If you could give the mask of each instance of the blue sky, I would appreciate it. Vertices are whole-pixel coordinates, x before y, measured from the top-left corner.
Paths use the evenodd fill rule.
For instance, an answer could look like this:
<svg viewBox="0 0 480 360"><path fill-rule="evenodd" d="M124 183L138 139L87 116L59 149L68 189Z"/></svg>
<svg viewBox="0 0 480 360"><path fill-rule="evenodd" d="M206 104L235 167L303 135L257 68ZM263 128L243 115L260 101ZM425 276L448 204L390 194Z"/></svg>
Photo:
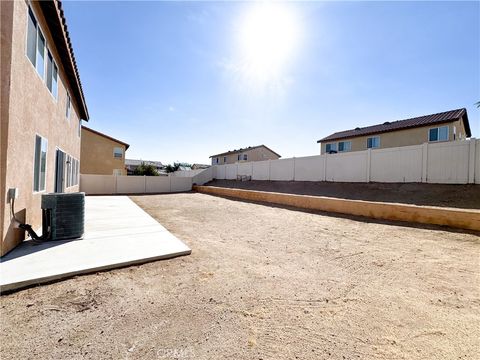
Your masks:
<svg viewBox="0 0 480 360"><path fill-rule="evenodd" d="M473 104L480 99L480 2L290 2L271 5L281 9L279 31L283 37L271 51L270 44L258 43L253 56L279 54L260 68L252 66L250 43L258 42L257 36L245 35L252 23L251 19L259 5L251 2L103 2L63 1L64 8L90 115L88 126L129 143L127 157L166 162L209 163L209 155L240 147L265 144L285 157L319 154L317 140L336 131L459 108L466 107L474 136L480 136L480 111ZM272 27L270 16L265 21Z"/></svg>

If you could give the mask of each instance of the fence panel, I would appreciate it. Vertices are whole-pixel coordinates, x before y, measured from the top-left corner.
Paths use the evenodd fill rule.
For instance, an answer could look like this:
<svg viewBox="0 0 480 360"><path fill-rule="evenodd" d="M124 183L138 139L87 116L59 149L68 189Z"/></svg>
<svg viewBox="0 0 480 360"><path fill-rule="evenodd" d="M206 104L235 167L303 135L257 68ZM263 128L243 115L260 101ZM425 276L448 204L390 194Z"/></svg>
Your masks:
<svg viewBox="0 0 480 360"><path fill-rule="evenodd" d="M146 183L146 187L145 189L147 193L163 193L170 192L170 177L168 176L147 176L145 179Z"/></svg>
<svg viewBox="0 0 480 360"><path fill-rule="evenodd" d="M216 165L215 168L215 179L219 179L222 180L226 179L226 165Z"/></svg>
<svg viewBox="0 0 480 360"><path fill-rule="evenodd" d="M270 166L269 161L255 161L257 162L253 162L252 171L252 180L270 180Z"/></svg>
<svg viewBox="0 0 480 360"><path fill-rule="evenodd" d="M196 175L192 178L192 184L201 185L202 185L212 180L215 167L212 167L205 169L200 173Z"/></svg>
<svg viewBox="0 0 480 360"><path fill-rule="evenodd" d="M272 160L270 163L270 180L279 181L290 181L294 180L294 161L295 160L292 158L287 159Z"/></svg>
<svg viewBox="0 0 480 360"><path fill-rule="evenodd" d="M171 177L170 190L172 192L177 192L190 191L192 188L192 177Z"/></svg>
<svg viewBox="0 0 480 360"><path fill-rule="evenodd" d="M357 152L333 154L326 154L326 181L345 182L367 182L367 163L368 151L357 151Z"/></svg>
<svg viewBox="0 0 480 360"><path fill-rule="evenodd" d="M464 184L468 183L469 153L470 149L469 148L470 141L461 141L457 142L451 142L432 144L428 144L427 169L427 183L451 183Z"/></svg>
<svg viewBox="0 0 480 360"><path fill-rule="evenodd" d="M322 181L324 172L324 156L318 155L314 156L295 158L295 172L294 170L295 177L294 181Z"/></svg>
<svg viewBox="0 0 480 360"><path fill-rule="evenodd" d="M237 175L246 176L252 176L252 162L248 162L246 163L238 163L238 171Z"/></svg>
<svg viewBox="0 0 480 360"><path fill-rule="evenodd" d="M236 179L237 177L237 164L228 164L224 166L226 167L225 174L225 179Z"/></svg>
<svg viewBox="0 0 480 360"><path fill-rule="evenodd" d="M377 182L422 182L422 145L417 145L398 148L390 148L374 150L371 151L370 174L370 181Z"/></svg>
<svg viewBox="0 0 480 360"><path fill-rule="evenodd" d="M126 194L145 193L145 176L116 176L117 186L116 193L121 194Z"/></svg>
<svg viewBox="0 0 480 360"><path fill-rule="evenodd" d="M80 191L84 192L88 194L114 194L116 186L115 177L111 175L102 175L84 174L80 174Z"/></svg>

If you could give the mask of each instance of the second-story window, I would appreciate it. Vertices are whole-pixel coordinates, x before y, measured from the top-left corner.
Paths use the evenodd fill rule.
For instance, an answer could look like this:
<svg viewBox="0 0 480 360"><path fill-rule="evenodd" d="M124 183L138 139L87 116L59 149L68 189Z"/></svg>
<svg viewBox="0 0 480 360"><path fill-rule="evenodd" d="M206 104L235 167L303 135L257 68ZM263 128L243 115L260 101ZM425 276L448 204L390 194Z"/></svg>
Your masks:
<svg viewBox="0 0 480 360"><path fill-rule="evenodd" d="M248 158L247 154L244 154L243 156L243 160L245 160L245 162Z"/></svg>
<svg viewBox="0 0 480 360"><path fill-rule="evenodd" d="M228 162L227 161L227 157L225 155L223 159L224 163Z"/></svg>
<svg viewBox="0 0 480 360"><path fill-rule="evenodd" d="M43 80L45 71L45 46L46 48L45 38L42 33L37 21L31 9L29 9L28 14L27 37L27 46L26 50L27 56L30 60L36 69L38 73Z"/></svg>
<svg viewBox="0 0 480 360"><path fill-rule="evenodd" d="M449 139L449 129L448 124L447 126L443 126L429 129L429 140L430 142L443 141L448 141Z"/></svg>
<svg viewBox="0 0 480 360"><path fill-rule="evenodd" d="M371 137L367 138L367 148L378 148L380 145L380 137L378 136L373 136L375 137Z"/></svg>
<svg viewBox="0 0 480 360"><path fill-rule="evenodd" d="M335 151L336 153L337 149L337 144L335 143L328 143L330 144L326 144L326 152L329 153Z"/></svg>
<svg viewBox="0 0 480 360"><path fill-rule="evenodd" d="M114 158L118 158L119 159L123 158L123 149L120 147L115 147L113 151Z"/></svg>
<svg viewBox="0 0 480 360"><path fill-rule="evenodd" d="M338 151L341 152L351 151L351 141L343 141L338 143Z"/></svg>
<svg viewBox="0 0 480 360"><path fill-rule="evenodd" d="M50 51L48 51L47 54L47 75L46 79L47 87L54 97L57 98L58 84L58 69L56 64Z"/></svg>
<svg viewBox="0 0 480 360"><path fill-rule="evenodd" d="M68 119L70 118L71 108L71 100L69 92L67 91L66 108L66 118Z"/></svg>

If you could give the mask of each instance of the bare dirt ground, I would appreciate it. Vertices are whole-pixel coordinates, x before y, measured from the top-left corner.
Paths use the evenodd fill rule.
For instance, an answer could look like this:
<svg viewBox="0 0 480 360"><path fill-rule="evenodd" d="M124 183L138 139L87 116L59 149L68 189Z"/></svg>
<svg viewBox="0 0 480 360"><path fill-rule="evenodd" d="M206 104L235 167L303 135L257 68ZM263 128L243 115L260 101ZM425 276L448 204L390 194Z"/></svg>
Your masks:
<svg viewBox="0 0 480 360"><path fill-rule="evenodd" d="M412 183L349 183L286 181L247 181L225 180L214 180L207 185L275 192L343 198L350 199L423 205L476 209L480 209L480 185L436 184Z"/></svg>
<svg viewBox="0 0 480 360"><path fill-rule="evenodd" d="M333 359L478 359L480 344L480 238L474 234L451 232L438 228L419 228L361 221L225 199L197 193L137 196L131 198L193 249L191 256L79 277L57 283L28 289L1 297L1 355L3 359Z"/></svg>

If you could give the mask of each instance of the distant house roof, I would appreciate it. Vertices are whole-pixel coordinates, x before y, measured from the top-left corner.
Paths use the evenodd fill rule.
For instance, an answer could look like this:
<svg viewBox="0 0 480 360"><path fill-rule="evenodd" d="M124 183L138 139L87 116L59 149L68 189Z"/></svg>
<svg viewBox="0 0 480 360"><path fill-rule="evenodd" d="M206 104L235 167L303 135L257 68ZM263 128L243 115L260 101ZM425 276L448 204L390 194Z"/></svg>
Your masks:
<svg viewBox="0 0 480 360"><path fill-rule="evenodd" d="M125 159L125 165L128 166L138 166L142 164L143 163L150 165L153 165L159 168L163 167L163 164L159 161L155 161L136 159Z"/></svg>
<svg viewBox="0 0 480 360"><path fill-rule="evenodd" d="M253 146L254 147L251 146L244 148L237 149L213 155L212 154L209 158L220 156L235 154L245 152L243 151L247 151L263 147L270 151L279 157L281 157L281 155L280 155L266 146L262 144L263 145Z"/></svg>
<svg viewBox="0 0 480 360"><path fill-rule="evenodd" d="M114 138L102 133L87 127L82 125L82 129L84 129L91 132L108 139L123 145L125 146L125 150L127 150L128 149L130 145L124 142Z"/></svg>
<svg viewBox="0 0 480 360"><path fill-rule="evenodd" d="M62 64L64 68L75 99L80 111L79 115L81 119L88 121L89 117L80 77L73 50L61 1L59 0L50 0L48 1L39 1L38 3L43 13L61 59Z"/></svg>
<svg viewBox="0 0 480 360"><path fill-rule="evenodd" d="M206 169L210 167L211 167L211 165L205 164L200 164L194 163L191 168L194 169Z"/></svg>
<svg viewBox="0 0 480 360"><path fill-rule="evenodd" d="M439 124L463 119L467 137L471 137L471 132L468 119L467 112L465 108L454 110L428 115L408 119L389 122L388 121L382 124L364 127L362 128L358 127L354 129L334 133L317 141L317 143L328 141L355 137L383 133L393 131Z"/></svg>

